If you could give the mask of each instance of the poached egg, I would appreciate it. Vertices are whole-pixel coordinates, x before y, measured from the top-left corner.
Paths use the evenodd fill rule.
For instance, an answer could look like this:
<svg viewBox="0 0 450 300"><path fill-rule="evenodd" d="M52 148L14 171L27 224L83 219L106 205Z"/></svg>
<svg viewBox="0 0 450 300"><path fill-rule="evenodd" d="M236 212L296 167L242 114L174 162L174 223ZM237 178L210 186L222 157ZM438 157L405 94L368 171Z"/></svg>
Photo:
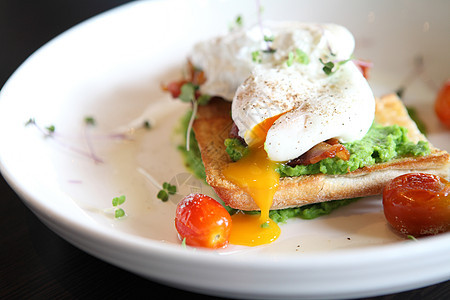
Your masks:
<svg viewBox="0 0 450 300"><path fill-rule="evenodd" d="M249 154L238 162L232 163L224 169L223 175L250 195L261 210L260 217L244 217L240 214L233 216L233 226L230 243L253 245L268 243L276 239L280 233L278 225L270 221L269 212L279 181L279 175L275 170L278 163L295 159L317 144L331 138L336 138L343 143L361 139L367 133L374 119L375 101L371 88L357 67L351 60L355 44L352 34L345 28L339 25L292 22L272 22L245 30L241 29L196 45L190 57L193 64L205 72L208 81L200 87L202 93L219 96L232 101L232 117L238 129L239 134L249 146ZM331 74L327 74L324 70L325 63L332 63Z"/></svg>

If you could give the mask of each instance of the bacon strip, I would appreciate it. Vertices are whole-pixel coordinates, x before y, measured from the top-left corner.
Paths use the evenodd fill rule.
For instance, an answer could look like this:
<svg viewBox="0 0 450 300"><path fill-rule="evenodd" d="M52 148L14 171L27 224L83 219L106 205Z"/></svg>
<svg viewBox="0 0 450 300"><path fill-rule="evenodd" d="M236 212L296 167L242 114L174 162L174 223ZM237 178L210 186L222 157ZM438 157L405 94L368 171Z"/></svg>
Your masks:
<svg viewBox="0 0 450 300"><path fill-rule="evenodd" d="M188 72L187 78L170 82L167 84L161 84L162 90L169 92L173 98L178 98L181 92L181 88L184 84L189 82L195 85L201 85L207 80L203 71L197 68L188 60L187 64ZM196 97L198 97L200 93L196 93Z"/></svg>
<svg viewBox="0 0 450 300"><path fill-rule="evenodd" d="M350 154L347 149L334 138L324 141L319 143L302 155L295 159L291 160L288 164L290 166L314 164L324 159L329 157L331 158L336 157L340 158L344 160L349 160Z"/></svg>

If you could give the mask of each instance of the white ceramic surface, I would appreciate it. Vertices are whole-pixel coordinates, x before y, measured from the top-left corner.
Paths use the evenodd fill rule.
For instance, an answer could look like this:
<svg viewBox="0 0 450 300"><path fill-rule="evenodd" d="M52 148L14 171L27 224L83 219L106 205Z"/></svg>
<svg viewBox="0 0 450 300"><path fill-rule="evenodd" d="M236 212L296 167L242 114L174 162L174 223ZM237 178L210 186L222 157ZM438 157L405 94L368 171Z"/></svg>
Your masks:
<svg viewBox="0 0 450 300"><path fill-rule="evenodd" d="M232 246L220 251L184 248L180 245L173 223L176 201L192 190L212 194L208 187L193 179L184 168L176 146L179 137L173 131L187 107L160 91L160 84L178 77L186 55L194 42L226 31L237 15L241 14L248 25L256 20L256 1L224 1L191 0L186 1L146 1L134 2L95 17L67 31L37 51L17 70L3 88L0 95L0 171L30 209L46 224L65 239L87 252L118 266L154 280L182 288L226 297L319 299L363 297L402 291L450 279L450 233L421 239L417 242L402 239L389 229L385 222L379 197L365 198L325 217L310 221L291 220L281 226L282 234L277 242L263 247L249 248ZM426 73L410 82L405 94L405 103L416 107L429 128L431 142L450 151L450 134L437 121L432 110L436 89L449 75L450 58L449 21L450 1L321 1L262 1L264 18L279 20L289 19L338 23L346 26L355 34L357 45L356 56L375 62L369 81L377 95L396 90L410 76L415 56L423 55ZM155 196L163 181L177 183L180 192L164 204ZM117 221L112 216L111 198L124 194L128 198L122 206L128 215ZM32 117L40 127L55 125L55 138L47 138L34 126L23 125ZM94 116L97 126L87 129L83 121L86 116ZM132 129L148 119L153 124L152 130ZM123 133L132 139L114 138ZM102 162L92 160L93 152Z"/></svg>

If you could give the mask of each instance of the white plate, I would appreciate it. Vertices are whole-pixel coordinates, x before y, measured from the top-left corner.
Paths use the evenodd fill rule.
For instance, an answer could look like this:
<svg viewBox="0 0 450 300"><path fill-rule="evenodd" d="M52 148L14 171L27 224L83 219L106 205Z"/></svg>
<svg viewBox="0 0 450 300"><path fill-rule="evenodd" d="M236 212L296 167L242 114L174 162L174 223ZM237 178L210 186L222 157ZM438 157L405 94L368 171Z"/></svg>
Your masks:
<svg viewBox="0 0 450 300"><path fill-rule="evenodd" d="M172 1L134 2L95 17L64 33L37 51L14 74L0 93L0 158L2 173L30 209L50 228L76 246L106 261L151 279L182 288L221 296L257 298L345 298L377 295L407 290L450 279L450 234L445 234L413 241L405 241L390 230L384 219L379 197L366 198L339 210L329 216L310 221L292 220L282 226L282 236L274 244L255 248L233 247L220 251L183 248L178 240L173 223L175 203L180 194L163 203L156 198L159 183L176 179L181 194L195 191L210 193L209 188L189 179L178 152L173 130L187 106L172 100L160 90L160 83L176 78L187 53L194 42L226 31L237 15L241 14L248 25L256 19L256 4L252 1L199 1ZM449 2L443 1L279 1L265 1L263 17L269 19L293 19L344 24L353 32L357 41L356 56L374 61L370 82L377 95L395 90L411 72L415 55L423 54L427 75L439 85L448 75L450 41L447 37L450 30L448 19ZM450 150L449 135L437 122L432 109L435 91L418 78L411 83L405 95L406 102L416 106L431 130L430 139L439 147ZM139 125L147 116L154 126L151 130L138 130L129 134L131 141L111 139L108 134L122 132L135 122ZM125 194L128 200L122 206L128 215L125 219L114 220L111 211L111 198ZM46 138L33 126L23 126L32 117L41 127L56 126L55 138ZM85 130L83 119L93 115L98 126ZM75 151L89 152L89 144L103 163ZM139 119L147 105L146 117Z"/></svg>

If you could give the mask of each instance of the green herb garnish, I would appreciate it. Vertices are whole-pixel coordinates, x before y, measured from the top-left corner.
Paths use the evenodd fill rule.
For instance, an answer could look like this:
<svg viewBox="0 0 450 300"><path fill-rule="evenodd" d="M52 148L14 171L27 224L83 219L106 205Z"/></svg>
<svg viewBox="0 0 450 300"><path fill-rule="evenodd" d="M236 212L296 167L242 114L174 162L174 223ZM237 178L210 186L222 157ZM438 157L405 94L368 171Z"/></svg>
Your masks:
<svg viewBox="0 0 450 300"><path fill-rule="evenodd" d="M44 128L49 132L47 133L51 134L55 132L55 126L53 125L51 125Z"/></svg>
<svg viewBox="0 0 450 300"><path fill-rule="evenodd" d="M118 206L122 205L125 201L126 199L126 195L122 195L118 197L114 197L112 200L112 204L115 209L114 210L114 217L117 219L124 217L126 215L124 210Z"/></svg>
<svg viewBox="0 0 450 300"><path fill-rule="evenodd" d="M174 185L169 184L171 183L164 182L162 186L164 188L158 192L157 197L159 199L164 202L168 201L169 197L169 195L173 195L176 194L177 190L177 187Z"/></svg>
<svg viewBox="0 0 450 300"><path fill-rule="evenodd" d="M183 84L181 88L181 92L179 96L178 97L181 101L186 102L190 102L195 100L195 91L199 88L192 83L190 82L187 83Z"/></svg>
<svg viewBox="0 0 450 300"><path fill-rule="evenodd" d="M192 130L192 126L196 116L198 105L206 105L211 97L205 94L198 97L198 100L196 97L196 91L200 88L199 85L195 85L190 82L183 84L181 88L181 92L178 98L184 102L191 102L193 106L192 113L191 117L189 121L186 133L186 150L189 151L190 147L190 133Z"/></svg>
<svg viewBox="0 0 450 300"><path fill-rule="evenodd" d="M151 129L152 126L151 125L150 121L146 120L145 119L143 126L145 129Z"/></svg>
<svg viewBox="0 0 450 300"><path fill-rule="evenodd" d="M169 199L168 193L164 190L160 190L157 195L157 198L164 202L168 201L168 197Z"/></svg>
<svg viewBox="0 0 450 300"><path fill-rule="evenodd" d="M261 224L260 227L263 228L269 228L270 226L268 222L265 222Z"/></svg>
<svg viewBox="0 0 450 300"><path fill-rule="evenodd" d="M96 124L95 120L92 116L88 116L84 118L85 124L88 125L94 126Z"/></svg>
<svg viewBox="0 0 450 300"><path fill-rule="evenodd" d="M414 240L412 241L417 241L417 239L412 235L407 235L407 239Z"/></svg>
<svg viewBox="0 0 450 300"><path fill-rule="evenodd" d="M243 19L241 15L238 15L235 20L235 23L238 27L242 27L243 23Z"/></svg>
<svg viewBox="0 0 450 300"><path fill-rule="evenodd" d="M260 50L256 50L251 53L252 57L252 61L258 63L262 63L262 52Z"/></svg>
<svg viewBox="0 0 450 300"><path fill-rule="evenodd" d="M297 48L295 51L295 53L291 51L291 52L288 53L288 58L286 62L286 63L288 67L292 66L294 62L300 63L301 64L305 64L305 65L309 63L309 58L307 54L302 50Z"/></svg>
<svg viewBox="0 0 450 300"><path fill-rule="evenodd" d="M171 185L170 183L164 182L163 185L163 189L167 190L167 191L170 195L174 195L176 193L177 189L175 185Z"/></svg>
<svg viewBox="0 0 450 300"><path fill-rule="evenodd" d="M335 63L331 61L325 62L320 58L319 57L319 61L324 65L323 70L326 75L331 75L337 72L337 71L340 67L341 66L351 60L353 59L351 58L341 61Z"/></svg>
<svg viewBox="0 0 450 300"><path fill-rule="evenodd" d="M274 36L270 36L264 35L264 41L267 42L273 42L274 40Z"/></svg>

